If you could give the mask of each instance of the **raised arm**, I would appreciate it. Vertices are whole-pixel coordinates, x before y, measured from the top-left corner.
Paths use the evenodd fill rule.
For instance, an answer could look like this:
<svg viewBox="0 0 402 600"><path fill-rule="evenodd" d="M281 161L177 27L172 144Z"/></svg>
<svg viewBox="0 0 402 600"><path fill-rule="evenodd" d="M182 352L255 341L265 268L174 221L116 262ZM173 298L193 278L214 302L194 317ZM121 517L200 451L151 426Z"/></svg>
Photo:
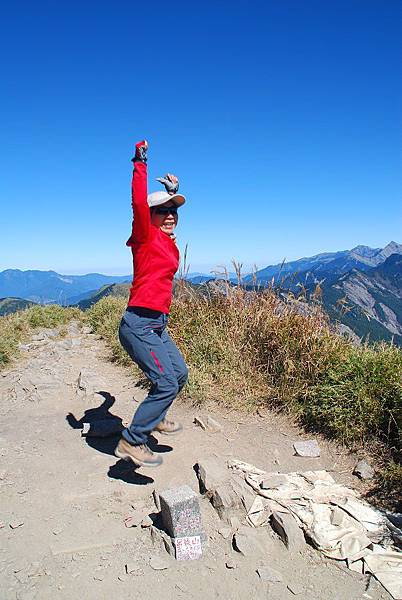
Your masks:
<svg viewBox="0 0 402 600"><path fill-rule="evenodd" d="M127 242L127 245L132 245L133 242L144 242L148 237L151 225L150 212L147 200L147 152L148 144L145 140L136 144L136 149L134 158L132 159L134 164L132 182L132 199L133 217L132 234L130 238Z"/></svg>

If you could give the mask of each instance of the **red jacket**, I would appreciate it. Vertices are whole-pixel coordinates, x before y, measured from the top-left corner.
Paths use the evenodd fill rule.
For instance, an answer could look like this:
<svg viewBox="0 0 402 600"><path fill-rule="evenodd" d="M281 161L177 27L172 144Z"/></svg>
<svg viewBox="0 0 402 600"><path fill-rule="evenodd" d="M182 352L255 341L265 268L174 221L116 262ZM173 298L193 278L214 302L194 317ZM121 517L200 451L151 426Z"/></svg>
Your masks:
<svg viewBox="0 0 402 600"><path fill-rule="evenodd" d="M172 296L172 289L173 279L179 265L179 251L174 241L165 233L151 223L150 210L147 201L147 165L141 162L135 162L132 181L132 200L133 216L132 235L126 243L132 250L134 275L128 305L142 307L165 313L169 313Z"/></svg>

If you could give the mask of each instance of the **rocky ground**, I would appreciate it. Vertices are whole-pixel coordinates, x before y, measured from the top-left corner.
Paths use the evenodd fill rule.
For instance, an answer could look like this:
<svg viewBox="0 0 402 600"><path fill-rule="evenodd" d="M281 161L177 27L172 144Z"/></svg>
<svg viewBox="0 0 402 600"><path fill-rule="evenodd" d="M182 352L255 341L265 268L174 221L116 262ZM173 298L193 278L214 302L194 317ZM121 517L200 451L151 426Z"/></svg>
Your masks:
<svg viewBox="0 0 402 600"><path fill-rule="evenodd" d="M388 593L372 578L348 570L343 564L327 559L307 544L299 551L289 551L269 526L250 530L261 551L246 550L242 555L232 545L232 530L222 523L206 497L200 497L201 511L208 542L201 560L184 562L174 560L165 550L158 528L146 516L157 517L152 492L186 484L199 493L194 464L211 456L223 461L232 458L244 460L268 471L283 471L327 469L336 481L356 488L361 484L351 475L356 459L320 439L320 458L294 457L293 442L307 437L284 417L268 413L252 416L215 410L211 415L222 424L223 430L212 434L193 423L196 413L204 419L208 411L177 402L172 413L185 424L185 431L179 436L153 438L153 450L163 453L164 463L159 469L135 470L112 455L119 437L81 437L82 423L113 415L127 422L144 393L127 371L107 361L107 350L100 339L71 323L67 337L59 338L56 331L41 332L23 348L23 358L0 375L1 456L0 477L1 502L0 517L0 596L2 600L107 599L111 597L214 599L232 600L245 598L322 600L389 599Z"/></svg>

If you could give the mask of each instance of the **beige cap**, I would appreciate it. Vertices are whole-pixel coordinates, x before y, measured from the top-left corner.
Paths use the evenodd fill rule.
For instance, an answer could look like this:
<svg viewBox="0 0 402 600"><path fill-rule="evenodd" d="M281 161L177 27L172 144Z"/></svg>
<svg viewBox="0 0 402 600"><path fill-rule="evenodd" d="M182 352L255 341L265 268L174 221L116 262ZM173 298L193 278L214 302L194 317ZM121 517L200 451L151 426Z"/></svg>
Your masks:
<svg viewBox="0 0 402 600"><path fill-rule="evenodd" d="M180 194L169 195L166 191L158 191L152 193L148 195L147 199L149 207L153 207L161 205L169 201L171 201L178 207L185 203L185 197Z"/></svg>

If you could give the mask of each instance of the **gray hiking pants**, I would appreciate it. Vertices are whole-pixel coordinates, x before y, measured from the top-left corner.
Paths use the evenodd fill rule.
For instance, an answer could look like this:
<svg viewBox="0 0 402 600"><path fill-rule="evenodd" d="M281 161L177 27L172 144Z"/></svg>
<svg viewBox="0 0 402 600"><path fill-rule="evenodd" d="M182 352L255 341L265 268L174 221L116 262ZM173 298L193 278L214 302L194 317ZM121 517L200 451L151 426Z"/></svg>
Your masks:
<svg viewBox="0 0 402 600"><path fill-rule="evenodd" d="M128 307L120 323L119 334L120 342L131 358L141 369L151 382L152 386L149 394L139 406L134 415L131 425L123 431L122 436L130 443L134 445L147 443L149 434L165 416L173 401L188 379L188 370L183 358L178 349L166 330L168 316L160 312L138 307Z"/></svg>

